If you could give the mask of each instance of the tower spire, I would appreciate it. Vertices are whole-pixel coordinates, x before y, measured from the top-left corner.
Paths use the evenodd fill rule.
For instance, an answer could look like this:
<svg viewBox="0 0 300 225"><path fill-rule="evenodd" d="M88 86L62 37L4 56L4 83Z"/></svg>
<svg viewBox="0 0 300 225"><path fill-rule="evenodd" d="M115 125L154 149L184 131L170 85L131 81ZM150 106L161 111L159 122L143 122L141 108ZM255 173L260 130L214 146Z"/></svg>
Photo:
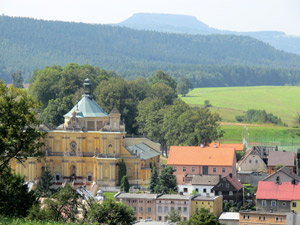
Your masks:
<svg viewBox="0 0 300 225"><path fill-rule="evenodd" d="M84 96L86 96L90 98L91 100L93 97L91 91L91 82L89 78L88 77L89 73L88 75L88 69L86 75L87 77L84 81Z"/></svg>

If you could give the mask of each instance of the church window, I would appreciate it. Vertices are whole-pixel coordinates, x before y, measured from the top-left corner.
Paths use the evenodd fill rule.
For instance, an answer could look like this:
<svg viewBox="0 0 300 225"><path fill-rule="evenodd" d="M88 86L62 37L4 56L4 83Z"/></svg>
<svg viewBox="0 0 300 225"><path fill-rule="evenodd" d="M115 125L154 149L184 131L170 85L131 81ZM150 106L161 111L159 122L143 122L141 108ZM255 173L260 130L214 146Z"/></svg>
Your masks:
<svg viewBox="0 0 300 225"><path fill-rule="evenodd" d="M92 181L92 176L90 174L88 177L88 181Z"/></svg>

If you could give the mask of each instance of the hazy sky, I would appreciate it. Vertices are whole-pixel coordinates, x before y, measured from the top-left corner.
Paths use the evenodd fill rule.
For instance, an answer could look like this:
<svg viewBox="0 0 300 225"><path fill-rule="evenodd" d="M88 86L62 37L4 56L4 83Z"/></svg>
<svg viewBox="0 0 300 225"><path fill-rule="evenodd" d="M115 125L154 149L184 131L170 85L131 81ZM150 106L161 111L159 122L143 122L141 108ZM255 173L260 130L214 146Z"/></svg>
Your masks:
<svg viewBox="0 0 300 225"><path fill-rule="evenodd" d="M275 30L284 32L291 35L296 35L300 36L300 0L146 0L55 0L0 0L0 14L4 14L10 16L17 16L55 20L70 21L90 23L117 23L130 17L132 14L141 12L148 13L162 13L191 15L196 17L201 21L212 27L225 30L243 31Z"/></svg>

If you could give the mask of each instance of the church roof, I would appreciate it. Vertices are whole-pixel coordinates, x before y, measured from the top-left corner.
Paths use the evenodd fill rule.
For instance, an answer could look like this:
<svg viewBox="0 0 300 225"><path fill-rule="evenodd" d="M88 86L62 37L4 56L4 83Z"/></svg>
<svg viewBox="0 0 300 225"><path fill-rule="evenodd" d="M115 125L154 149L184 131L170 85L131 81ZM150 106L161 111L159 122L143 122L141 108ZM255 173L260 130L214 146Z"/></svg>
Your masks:
<svg viewBox="0 0 300 225"><path fill-rule="evenodd" d="M88 96L84 95L83 96L79 102L66 114L65 113L64 117L72 117L72 113L73 113L75 109L76 113L80 112L80 117L105 117L109 116L96 102L94 99L90 99Z"/></svg>
<svg viewBox="0 0 300 225"><path fill-rule="evenodd" d="M140 144L129 146L126 147L129 152L136 155L143 160L146 160L156 156L158 156L161 154L149 146L144 143L140 143Z"/></svg>

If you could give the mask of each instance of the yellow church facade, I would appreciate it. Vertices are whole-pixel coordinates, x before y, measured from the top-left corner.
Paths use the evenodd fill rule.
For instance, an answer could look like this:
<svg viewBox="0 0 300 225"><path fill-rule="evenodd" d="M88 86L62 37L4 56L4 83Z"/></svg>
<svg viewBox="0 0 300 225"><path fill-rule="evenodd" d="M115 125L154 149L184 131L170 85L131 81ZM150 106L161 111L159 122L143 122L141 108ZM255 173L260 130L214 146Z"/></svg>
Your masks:
<svg viewBox="0 0 300 225"><path fill-rule="evenodd" d="M127 174L130 184L135 186L148 185L150 181L151 171L150 164L155 162L157 168L160 168L160 145L144 138L126 138L125 126L119 117L121 116L116 107L108 114L96 103L91 94L91 81L87 78L84 82L84 93L81 99L64 117L64 123L52 131L48 130L45 140L44 154L44 158L29 158L25 163L13 162L12 165L13 169L19 174L24 175L26 180L38 182L43 170L48 167L54 177L54 182L58 185L68 182L72 182L76 185L89 185L94 182L104 187L113 187L118 185L119 164L122 158L126 165Z"/></svg>

